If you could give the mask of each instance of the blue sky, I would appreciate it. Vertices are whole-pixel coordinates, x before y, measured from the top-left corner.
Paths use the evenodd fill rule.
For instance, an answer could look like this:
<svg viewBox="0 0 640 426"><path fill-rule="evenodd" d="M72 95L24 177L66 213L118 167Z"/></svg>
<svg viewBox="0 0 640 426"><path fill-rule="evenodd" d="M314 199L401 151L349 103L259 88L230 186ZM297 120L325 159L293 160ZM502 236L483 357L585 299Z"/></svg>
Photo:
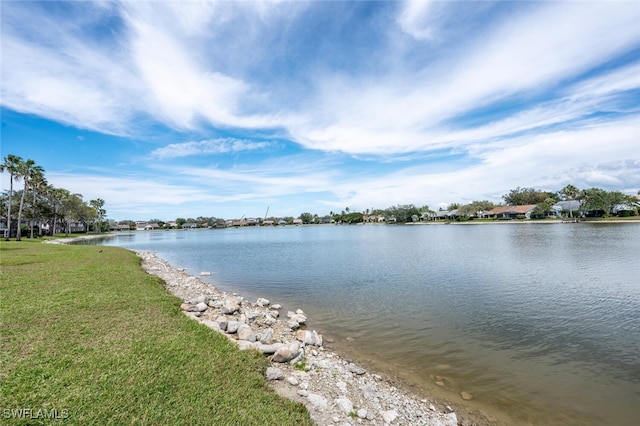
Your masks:
<svg viewBox="0 0 640 426"><path fill-rule="evenodd" d="M484 199L499 202L503 194L518 186L557 190L570 182L580 188L598 187L635 194L640 187L640 3L636 1L549 2L339 1L188 1L83 1L61 2L1 1L1 153L31 158L45 169L49 183L84 195L85 199L104 198L109 219L138 219L210 216L231 218L263 216L268 206L270 216L296 216L306 211L322 215L348 207L354 211L410 203L433 208ZM8 175L2 174L2 189L8 189Z"/></svg>

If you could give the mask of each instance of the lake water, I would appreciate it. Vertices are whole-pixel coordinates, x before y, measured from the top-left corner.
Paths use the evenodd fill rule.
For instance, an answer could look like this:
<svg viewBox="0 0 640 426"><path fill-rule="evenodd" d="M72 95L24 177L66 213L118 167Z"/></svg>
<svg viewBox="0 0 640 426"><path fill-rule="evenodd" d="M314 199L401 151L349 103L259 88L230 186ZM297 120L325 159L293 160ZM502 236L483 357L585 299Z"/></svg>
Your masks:
<svg viewBox="0 0 640 426"><path fill-rule="evenodd" d="M311 317L309 326L335 339L334 347L363 364L390 374L426 395L435 395L483 414L501 424L568 425L637 425L640 420L640 224L528 224L390 226L386 225L273 227L187 231L141 232L121 235L102 243L150 251L195 275L208 270L212 276L203 278L225 291L236 291L252 301L261 296L290 309L301 308ZM473 394L473 400L464 403L458 394L463 390Z"/></svg>

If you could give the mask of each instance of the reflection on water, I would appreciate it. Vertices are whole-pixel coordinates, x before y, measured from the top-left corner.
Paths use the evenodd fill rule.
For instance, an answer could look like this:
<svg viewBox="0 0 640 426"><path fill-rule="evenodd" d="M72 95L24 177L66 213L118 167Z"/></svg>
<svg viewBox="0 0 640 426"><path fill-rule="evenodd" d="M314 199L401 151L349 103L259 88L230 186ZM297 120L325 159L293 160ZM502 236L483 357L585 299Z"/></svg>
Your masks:
<svg viewBox="0 0 640 426"><path fill-rule="evenodd" d="M453 396L464 389L475 396L471 403L499 410L511 416L510 422L537 424L635 424L640 415L640 262L637 257L640 246L640 226L636 224L506 224L479 226L327 226L235 229L196 231L142 232L125 235L102 243L155 251L173 264L196 275L201 271L212 271L211 281L224 290L237 291L250 298L264 297L309 313L315 328L330 332L340 342L349 335L354 340L349 347L401 374L406 372L415 385L433 388L436 375Z"/></svg>

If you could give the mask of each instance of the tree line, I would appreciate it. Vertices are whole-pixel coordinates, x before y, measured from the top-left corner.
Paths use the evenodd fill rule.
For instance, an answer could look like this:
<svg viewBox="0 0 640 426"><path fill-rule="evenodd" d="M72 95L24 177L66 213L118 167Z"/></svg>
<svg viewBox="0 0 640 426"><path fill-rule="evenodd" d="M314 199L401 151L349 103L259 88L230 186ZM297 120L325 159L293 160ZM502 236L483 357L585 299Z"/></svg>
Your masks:
<svg viewBox="0 0 640 426"><path fill-rule="evenodd" d="M599 188L579 189L572 184L568 184L557 192L551 192L529 188L517 188L504 195L503 199L507 205L537 205L534 214L538 216L543 216L549 213L553 205L561 201L577 201L578 209L569 209L568 214L572 218L574 213L589 212L607 217L613 214L616 207L623 206L630 207L622 210L629 216L638 214L638 198L618 191L609 191Z"/></svg>
<svg viewBox="0 0 640 426"><path fill-rule="evenodd" d="M104 200L99 198L85 202L81 194L73 193L63 188L57 188L47 182L44 169L31 159L24 160L20 157L12 154L7 154L0 164L0 172L9 174L9 191L4 190L0 198L0 214L6 221L5 239L9 240L14 234L17 241L21 240L23 234L28 233L31 238L45 233L41 225L46 224L47 234L52 235L61 230L68 234L72 232L71 225L80 222L87 233L92 226L94 232L108 231L108 225L104 220L106 213ZM14 188L14 184L18 184L22 181L22 188Z"/></svg>
<svg viewBox="0 0 640 426"><path fill-rule="evenodd" d="M486 200L476 200L466 204L452 203L445 208L433 210L427 205L401 204L383 209L372 208L361 211L353 211L348 207L338 212L331 211L328 215L320 215L309 212L303 212L298 217L303 224L340 223L348 224L377 221L378 216L384 218L385 222L405 223L419 221L425 216L436 216L438 212L455 211L457 220L465 220L480 216L496 207L508 205L512 206L523 205L536 205L531 217L542 218L550 215L555 204L561 201L577 201L578 208L563 212L569 217L580 214L590 214L607 217L612 215L616 206L630 206L618 213L622 216L638 216L639 199L635 196L627 195L619 191L609 191L598 188L579 189L570 184L555 192L531 188L515 188L502 196L503 203L496 203ZM178 218L174 221L179 229L186 223L194 223L201 227L226 227L226 220L214 217L201 217L195 218ZM149 223L157 223L162 229L169 224L159 219L150 219ZM290 216L280 218L287 224L295 224L295 218ZM135 222L127 220L119 222L135 228ZM275 217L269 217L270 222L278 223Z"/></svg>

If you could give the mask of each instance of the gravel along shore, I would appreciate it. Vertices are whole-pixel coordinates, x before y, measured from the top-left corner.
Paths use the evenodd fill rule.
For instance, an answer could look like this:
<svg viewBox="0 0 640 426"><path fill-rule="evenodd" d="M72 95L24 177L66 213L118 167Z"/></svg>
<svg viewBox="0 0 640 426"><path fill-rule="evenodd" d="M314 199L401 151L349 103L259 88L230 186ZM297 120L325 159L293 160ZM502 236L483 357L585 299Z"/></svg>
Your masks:
<svg viewBox="0 0 640 426"><path fill-rule="evenodd" d="M452 408L445 404L414 395L396 386L389 380L345 359L338 354L325 349L323 335L306 327L307 318L302 310L284 312L279 305L261 297L252 303L235 293L229 294L221 291L200 279L172 266L149 251L134 251L142 260L142 266L148 273L160 277L165 283L167 290L184 301L181 308L186 315L232 340L243 350L256 350L262 352L272 365L266 369L266 378L272 387L281 395L304 404L317 425L423 425L444 426L473 425L478 423L469 419L460 420Z"/></svg>

